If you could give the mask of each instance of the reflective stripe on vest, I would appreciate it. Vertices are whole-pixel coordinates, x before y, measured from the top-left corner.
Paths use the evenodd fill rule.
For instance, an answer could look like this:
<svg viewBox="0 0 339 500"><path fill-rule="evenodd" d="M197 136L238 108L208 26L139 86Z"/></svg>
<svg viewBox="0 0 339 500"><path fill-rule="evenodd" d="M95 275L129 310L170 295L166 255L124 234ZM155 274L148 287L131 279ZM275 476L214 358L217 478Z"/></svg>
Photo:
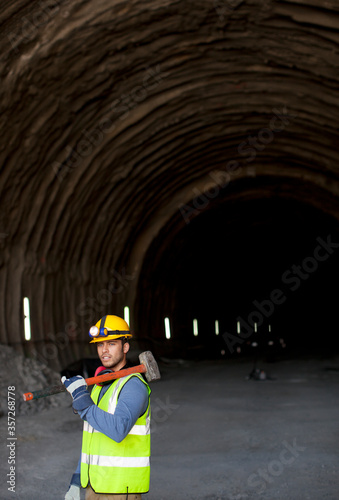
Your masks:
<svg viewBox="0 0 339 500"><path fill-rule="evenodd" d="M118 457L95 455L89 455L82 453L81 457L81 461L87 464L90 464L108 467L148 467L150 464L150 457Z"/></svg>
<svg viewBox="0 0 339 500"><path fill-rule="evenodd" d="M145 435L150 433L150 418L148 417L145 425L134 425L131 429L129 433L131 435ZM87 432L100 432L95 429L86 421L84 421L84 428L83 430Z"/></svg>
<svg viewBox="0 0 339 500"><path fill-rule="evenodd" d="M83 437L81 461L81 484L84 488L90 483L94 491L98 493L116 494L127 493L145 493L149 490L150 468L150 403L148 400L148 406L146 411L137 421L129 433L121 443L117 443L92 427L88 422L84 421ZM146 385L149 395L151 390L140 374L133 374L114 381L97 404L101 387L95 386L92 391L91 397L98 407L107 412L114 414L120 392L124 385L131 377L136 376Z"/></svg>

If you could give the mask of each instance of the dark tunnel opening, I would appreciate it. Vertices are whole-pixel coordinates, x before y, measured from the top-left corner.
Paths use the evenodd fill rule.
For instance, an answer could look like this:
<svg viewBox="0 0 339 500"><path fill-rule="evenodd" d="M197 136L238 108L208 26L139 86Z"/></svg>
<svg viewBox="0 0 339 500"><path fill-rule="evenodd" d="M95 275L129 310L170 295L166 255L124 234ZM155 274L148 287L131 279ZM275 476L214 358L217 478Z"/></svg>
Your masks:
<svg viewBox="0 0 339 500"><path fill-rule="evenodd" d="M303 199L295 194L306 187L290 182L273 185L269 179L247 181L228 188L227 200L222 197L209 205L186 225L179 213L158 235L146 257L141 279L138 311L143 318L148 317L147 329L159 352L184 357L218 357L231 358L259 354L271 359L281 356L325 355L339 351L338 337L335 333L337 320L336 307L338 296L334 278L339 268L339 222L326 212L325 204L331 202L327 194L310 191ZM164 323L166 316L169 320L171 339L167 338ZM148 299L151 290L152 301Z"/></svg>

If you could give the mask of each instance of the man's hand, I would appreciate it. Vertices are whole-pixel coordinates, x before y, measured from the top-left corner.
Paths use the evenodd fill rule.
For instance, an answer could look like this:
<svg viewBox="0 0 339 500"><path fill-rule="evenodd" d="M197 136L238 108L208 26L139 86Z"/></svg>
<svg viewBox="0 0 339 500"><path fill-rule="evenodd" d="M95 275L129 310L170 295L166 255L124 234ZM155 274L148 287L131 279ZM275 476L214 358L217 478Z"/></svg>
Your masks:
<svg viewBox="0 0 339 500"><path fill-rule="evenodd" d="M73 400L81 396L85 392L87 388L87 384L85 380L82 376L78 375L79 376L72 377L68 380L64 375L61 379L61 381L65 386L67 390L72 396Z"/></svg>
<svg viewBox="0 0 339 500"><path fill-rule="evenodd" d="M85 380L82 376L79 375L68 379L64 375L61 379L61 381L65 386L67 390L71 395L73 399L73 408L77 411L81 411L93 405L94 403L87 389L87 384Z"/></svg>
<svg viewBox="0 0 339 500"><path fill-rule="evenodd" d="M64 500L80 500L80 489L78 486L74 485L70 485L70 487L65 496Z"/></svg>

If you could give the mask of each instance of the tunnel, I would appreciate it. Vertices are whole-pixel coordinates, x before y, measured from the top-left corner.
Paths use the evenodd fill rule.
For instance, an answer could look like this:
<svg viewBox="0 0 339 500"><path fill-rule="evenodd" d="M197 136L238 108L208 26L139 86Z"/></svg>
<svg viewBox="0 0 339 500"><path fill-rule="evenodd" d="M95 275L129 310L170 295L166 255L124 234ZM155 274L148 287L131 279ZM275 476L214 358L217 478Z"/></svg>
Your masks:
<svg viewBox="0 0 339 500"><path fill-rule="evenodd" d="M338 353L336 306L339 298L335 280L339 266L338 75L339 8L335 0L236 0L194 1L154 0L126 3L113 0L48 0L38 1L14 0L1 6L1 160L0 263L1 288L0 341L28 357L34 357L59 371L76 360L90 355L88 329L107 313L123 316L127 307L136 345L163 357L232 359L253 353L253 344L264 345L266 355L273 340L275 356ZM29 318L23 302L29 298ZM30 337L24 328L29 319Z"/></svg>

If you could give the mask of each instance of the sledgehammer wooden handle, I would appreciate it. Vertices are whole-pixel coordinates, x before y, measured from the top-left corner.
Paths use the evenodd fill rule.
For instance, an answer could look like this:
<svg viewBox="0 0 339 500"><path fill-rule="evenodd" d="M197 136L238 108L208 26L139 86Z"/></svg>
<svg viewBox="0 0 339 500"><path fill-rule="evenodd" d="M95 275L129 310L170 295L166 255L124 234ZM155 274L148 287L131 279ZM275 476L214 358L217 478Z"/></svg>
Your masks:
<svg viewBox="0 0 339 500"><path fill-rule="evenodd" d="M136 366L115 372L110 373L93 377L86 379L87 386L90 386L99 383L119 378L135 373L146 373L147 367L143 364L141 364ZM48 388L31 392L24 393L23 396L24 401L29 401L48 396L67 391L63 383L58 385L55 385Z"/></svg>

